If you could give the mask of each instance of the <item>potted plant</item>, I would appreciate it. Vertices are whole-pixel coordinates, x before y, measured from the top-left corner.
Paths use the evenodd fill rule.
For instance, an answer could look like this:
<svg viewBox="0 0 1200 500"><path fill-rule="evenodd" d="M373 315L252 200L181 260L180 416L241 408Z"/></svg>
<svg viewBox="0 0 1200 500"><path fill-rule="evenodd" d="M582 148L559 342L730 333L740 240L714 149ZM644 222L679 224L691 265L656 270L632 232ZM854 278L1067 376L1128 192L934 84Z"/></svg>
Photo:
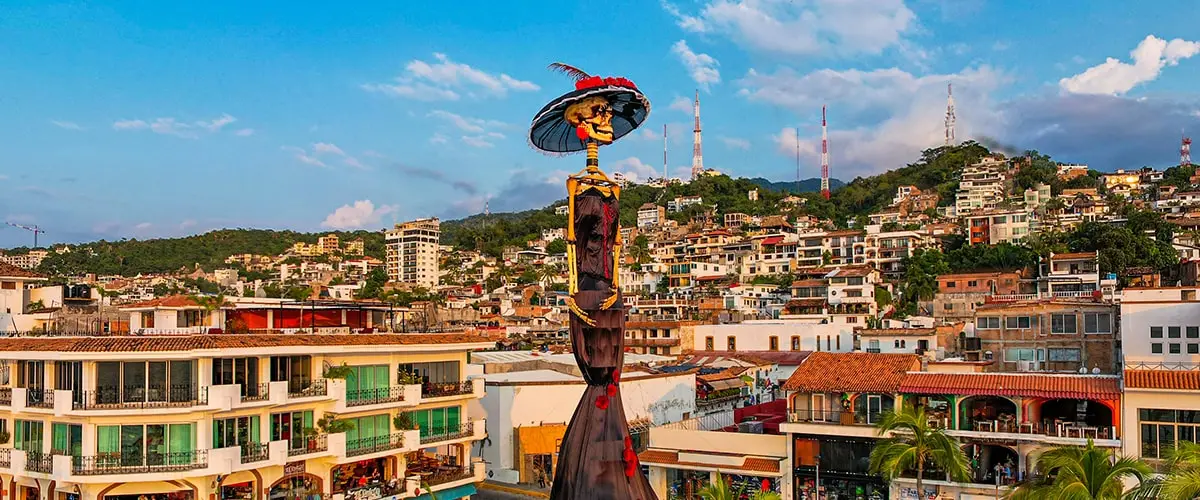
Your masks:
<svg viewBox="0 0 1200 500"><path fill-rule="evenodd" d="M416 429L415 424L407 412L400 412L393 418L393 424L396 430L403 431Z"/></svg>
<svg viewBox="0 0 1200 500"><path fill-rule="evenodd" d="M4 444L8 444L11 436L9 432L5 431L0 431L0 445Z"/></svg>
<svg viewBox="0 0 1200 500"><path fill-rule="evenodd" d="M326 369L323 375L324 378L329 379L345 379L353 374L353 369L344 362L339 366L331 366Z"/></svg>

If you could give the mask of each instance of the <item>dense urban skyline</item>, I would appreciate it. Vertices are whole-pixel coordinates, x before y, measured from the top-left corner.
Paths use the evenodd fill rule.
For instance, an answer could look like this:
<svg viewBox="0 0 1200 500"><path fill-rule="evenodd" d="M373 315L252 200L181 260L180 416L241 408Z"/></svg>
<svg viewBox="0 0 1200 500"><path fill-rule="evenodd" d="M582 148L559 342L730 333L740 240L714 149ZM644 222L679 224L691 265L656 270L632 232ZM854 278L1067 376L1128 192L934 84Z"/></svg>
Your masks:
<svg viewBox="0 0 1200 500"><path fill-rule="evenodd" d="M690 168L690 93L698 87L704 103L705 165L735 175L792 180L797 125L805 178L819 175L819 105L829 103L832 176L845 180L894 168L915 159L920 150L942 144L946 83L954 84L959 139L987 139L991 146L1038 149L1060 160L1087 163L1099 169L1175 164L1181 129L1200 129L1200 106L1188 83L1200 75L1195 58L1200 44L1183 39L1194 19L1177 4L1117 5L913 1L878 4L714 0L676 3L616 2L606 10L623 15L598 18L586 4L575 6L465 2L448 11L410 4L381 4L350 10L311 4L289 4L288 9L220 3L184 8L119 3L105 7L62 4L11 6L0 10L0 44L13 49L0 54L0 89L7 97L0 129L10 139L0 169L0 182L9 188L0 208L4 221L45 226L47 242L181 235L224 226L318 229L381 228L393 221L428 215L455 217L479 212L489 198L491 211L532 208L562 196L563 162L543 158L525 145L524 128L542 101L569 87L569 81L544 70L546 63L561 59L594 72L631 77L655 104L641 140L625 141L604 151L604 168L645 178L661 171L661 126L669 126L672 174ZM28 234L8 227L0 233L0 246L28 245Z"/></svg>

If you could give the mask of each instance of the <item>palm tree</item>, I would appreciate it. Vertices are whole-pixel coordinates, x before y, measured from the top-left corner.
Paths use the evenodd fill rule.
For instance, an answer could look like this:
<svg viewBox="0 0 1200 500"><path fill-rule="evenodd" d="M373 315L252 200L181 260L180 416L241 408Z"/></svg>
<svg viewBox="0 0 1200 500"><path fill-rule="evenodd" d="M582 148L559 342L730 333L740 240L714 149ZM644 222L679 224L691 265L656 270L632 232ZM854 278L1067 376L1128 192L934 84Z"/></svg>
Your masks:
<svg viewBox="0 0 1200 500"><path fill-rule="evenodd" d="M746 487L745 485L735 491L727 480L719 472L716 481L705 486L697 493L703 500L734 500L741 499L745 493ZM770 491L758 491L749 496L750 500L780 500L781 496L778 493Z"/></svg>
<svg viewBox="0 0 1200 500"><path fill-rule="evenodd" d="M889 481L910 470L916 470L916 490L921 492L924 473L927 466L933 466L943 471L956 481L965 482L970 479L969 461L959 442L940 429L929 425L924 408L920 406L904 405L899 412L885 412L876 427L880 436L892 433L892 437L879 441L870 455L869 470Z"/></svg>
<svg viewBox="0 0 1200 500"><path fill-rule="evenodd" d="M1163 469L1165 475L1145 480L1142 484L1130 491L1126 498L1133 500L1190 500L1200 497L1200 444L1180 440L1175 449L1167 452Z"/></svg>
<svg viewBox="0 0 1200 500"><path fill-rule="evenodd" d="M1010 492L1007 498L1011 500L1026 500L1052 498L1067 500L1117 500L1123 497L1125 480L1132 478L1141 483L1153 472L1150 467L1137 459L1125 457L1115 457L1110 451L1098 448L1090 438L1085 447L1067 446L1056 447L1042 454L1037 465L1044 475L1021 484Z"/></svg>

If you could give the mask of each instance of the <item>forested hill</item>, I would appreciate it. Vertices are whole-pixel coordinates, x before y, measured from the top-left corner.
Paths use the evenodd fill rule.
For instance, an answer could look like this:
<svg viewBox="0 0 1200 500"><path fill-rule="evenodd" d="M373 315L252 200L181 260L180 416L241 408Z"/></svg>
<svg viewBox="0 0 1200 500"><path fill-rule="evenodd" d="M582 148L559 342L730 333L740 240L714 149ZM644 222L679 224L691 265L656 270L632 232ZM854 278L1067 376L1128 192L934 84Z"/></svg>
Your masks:
<svg viewBox="0 0 1200 500"><path fill-rule="evenodd" d="M766 189L783 192L797 193L814 192L820 191L821 185L821 178L813 178L805 179L797 183L796 181L786 181L776 182L763 178L757 177L749 179L754 183ZM830 189L835 190L845 186L844 182L835 178L830 178Z"/></svg>
<svg viewBox="0 0 1200 500"><path fill-rule="evenodd" d="M226 266L224 262L227 257L238 254L277 255L283 253L296 242L315 243L319 237L330 233L337 234L344 245L346 241L360 238L364 240L364 250L366 254L380 259L384 257L384 235L377 231L338 231L314 233L252 229L223 229L189 237L139 240L101 241L71 246L71 252L62 254L52 252L43 262L40 270L53 275L67 275L87 273L132 276L142 273L174 272L184 268L191 270L197 263L207 271Z"/></svg>

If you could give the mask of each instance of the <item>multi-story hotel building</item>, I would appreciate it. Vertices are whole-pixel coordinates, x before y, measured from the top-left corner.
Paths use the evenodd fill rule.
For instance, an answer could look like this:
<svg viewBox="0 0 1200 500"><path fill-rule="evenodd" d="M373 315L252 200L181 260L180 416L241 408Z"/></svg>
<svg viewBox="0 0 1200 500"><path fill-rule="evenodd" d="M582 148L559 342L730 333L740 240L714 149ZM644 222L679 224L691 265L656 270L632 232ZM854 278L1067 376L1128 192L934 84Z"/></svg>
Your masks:
<svg viewBox="0 0 1200 500"><path fill-rule="evenodd" d="M354 499L428 498L429 488L441 499L468 497L485 474L484 463L471 459L471 444L485 436L484 422L467 415L467 402L483 397L482 381L463 378L469 351L494 345L480 337L462 334L417 335L369 334L206 334L93 337L0 338L0 424L4 446L0 447L0 497L40 500Z"/></svg>
<svg viewBox="0 0 1200 500"><path fill-rule="evenodd" d="M438 256L440 233L440 221L436 218L427 218L396 224L394 228L386 232L386 263L389 280L398 282L415 284L429 288L437 287L439 280L439 265Z"/></svg>

